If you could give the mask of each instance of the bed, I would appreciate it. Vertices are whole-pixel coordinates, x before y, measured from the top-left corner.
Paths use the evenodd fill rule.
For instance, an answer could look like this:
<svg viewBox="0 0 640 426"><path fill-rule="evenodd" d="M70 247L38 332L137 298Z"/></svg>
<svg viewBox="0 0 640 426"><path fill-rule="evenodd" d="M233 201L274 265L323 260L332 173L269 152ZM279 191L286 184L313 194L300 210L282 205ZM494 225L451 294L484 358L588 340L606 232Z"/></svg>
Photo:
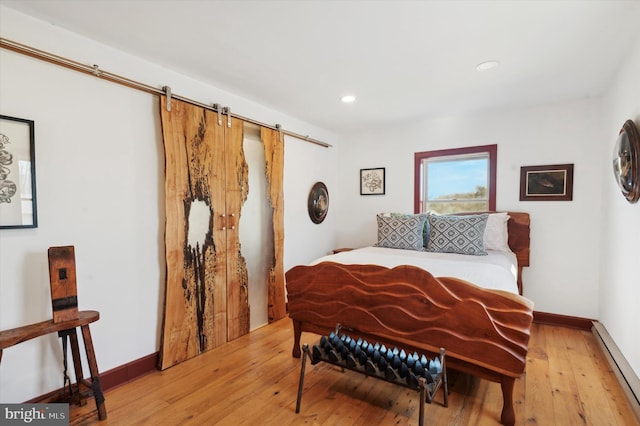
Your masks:
<svg viewBox="0 0 640 426"><path fill-rule="evenodd" d="M515 424L513 393L515 381L524 372L533 313L533 303L522 295L522 269L529 265L529 217L528 213L506 212L504 237L513 261L511 266L499 255L496 266L508 272L498 272L498 268L485 273L482 265L495 255L489 249L486 256L432 253L383 247L369 247L357 250L348 250L322 258L310 264L293 267L286 274L288 313L293 322L294 336L293 357L300 357L300 338L303 331L327 335L338 323L352 335L415 351L436 354L441 346L447 350L447 367L500 383L503 394L503 408L500 419L504 425ZM436 257L436 263L423 263L423 257ZM506 284L493 285L492 281L504 281L498 275L504 275ZM457 266L462 263L473 264L470 268Z"/></svg>

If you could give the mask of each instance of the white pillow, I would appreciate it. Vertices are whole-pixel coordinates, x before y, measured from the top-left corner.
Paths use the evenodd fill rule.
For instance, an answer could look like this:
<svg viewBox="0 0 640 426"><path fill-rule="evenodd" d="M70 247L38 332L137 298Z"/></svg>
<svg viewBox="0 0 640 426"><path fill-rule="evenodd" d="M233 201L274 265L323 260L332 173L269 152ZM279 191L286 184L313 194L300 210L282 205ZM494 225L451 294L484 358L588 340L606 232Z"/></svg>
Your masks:
<svg viewBox="0 0 640 426"><path fill-rule="evenodd" d="M485 249L498 251L511 252L508 243L508 230L507 223L509 219L509 215L506 213L494 213L489 214L484 234L484 243Z"/></svg>

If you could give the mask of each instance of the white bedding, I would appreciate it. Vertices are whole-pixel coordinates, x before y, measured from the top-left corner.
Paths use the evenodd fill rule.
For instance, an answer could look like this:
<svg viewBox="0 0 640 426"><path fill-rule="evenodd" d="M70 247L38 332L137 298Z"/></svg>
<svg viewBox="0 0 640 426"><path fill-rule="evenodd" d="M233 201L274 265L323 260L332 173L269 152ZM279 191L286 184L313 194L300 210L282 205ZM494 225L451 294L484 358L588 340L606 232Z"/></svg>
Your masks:
<svg viewBox="0 0 640 426"><path fill-rule="evenodd" d="M487 256L478 256L455 254L426 252L378 247L366 247L362 248L346 251L316 259L312 264L327 261L345 264L375 264L391 268L400 265L413 265L429 271L434 277L453 277L465 280L484 288L507 291L518 295L517 276L517 262L515 254L507 252L487 250Z"/></svg>

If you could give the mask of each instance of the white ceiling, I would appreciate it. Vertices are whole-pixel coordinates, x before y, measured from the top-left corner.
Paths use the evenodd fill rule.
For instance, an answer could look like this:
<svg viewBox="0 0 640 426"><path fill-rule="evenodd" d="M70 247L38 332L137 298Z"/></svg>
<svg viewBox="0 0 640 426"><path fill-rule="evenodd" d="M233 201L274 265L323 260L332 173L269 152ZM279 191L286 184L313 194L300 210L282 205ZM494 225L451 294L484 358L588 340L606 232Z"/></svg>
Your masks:
<svg viewBox="0 0 640 426"><path fill-rule="evenodd" d="M364 1L188 1L133 0L121 1L89 0L0 0L1 4L143 58L328 129L339 131L371 124L466 113L489 108L515 107L598 96L607 89L623 60L640 38L640 1L544 1ZM498 60L502 64L492 71L478 72L474 67L484 60ZM339 103L340 95L354 93L358 100L352 104Z"/></svg>

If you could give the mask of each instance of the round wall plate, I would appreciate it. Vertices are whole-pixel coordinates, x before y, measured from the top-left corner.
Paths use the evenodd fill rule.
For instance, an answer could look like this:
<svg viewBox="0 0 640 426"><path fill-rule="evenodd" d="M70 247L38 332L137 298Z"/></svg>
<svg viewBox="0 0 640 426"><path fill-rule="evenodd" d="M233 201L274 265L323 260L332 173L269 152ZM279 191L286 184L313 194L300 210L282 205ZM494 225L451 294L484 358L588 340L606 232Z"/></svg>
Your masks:
<svg viewBox="0 0 640 426"><path fill-rule="evenodd" d="M631 203L636 203L640 198L640 137L637 129L633 121L627 120L624 124L616 141L613 156L613 170L616 181L624 197Z"/></svg>
<svg viewBox="0 0 640 426"><path fill-rule="evenodd" d="M316 182L311 189L308 198L308 212L312 221L317 224L323 222L327 214L329 206L329 196L328 191L324 183L320 182Z"/></svg>

